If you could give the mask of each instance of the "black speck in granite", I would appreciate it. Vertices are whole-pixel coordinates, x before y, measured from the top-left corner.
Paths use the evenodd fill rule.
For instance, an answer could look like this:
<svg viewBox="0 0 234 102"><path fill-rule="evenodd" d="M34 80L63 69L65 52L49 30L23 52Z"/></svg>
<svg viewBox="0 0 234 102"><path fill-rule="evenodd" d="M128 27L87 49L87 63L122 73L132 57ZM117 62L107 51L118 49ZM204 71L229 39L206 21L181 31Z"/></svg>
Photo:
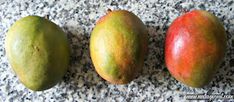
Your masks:
<svg viewBox="0 0 234 102"><path fill-rule="evenodd" d="M205 94L210 95L213 93L213 90L211 89Z"/></svg>
<svg viewBox="0 0 234 102"><path fill-rule="evenodd" d="M168 99L167 97L167 101L172 102L173 101L173 97L171 95Z"/></svg>
<svg viewBox="0 0 234 102"><path fill-rule="evenodd" d="M67 95L67 93L62 93L61 95L62 97L66 97Z"/></svg>
<svg viewBox="0 0 234 102"><path fill-rule="evenodd" d="M234 95L234 89L231 89L230 94L233 95Z"/></svg>
<svg viewBox="0 0 234 102"><path fill-rule="evenodd" d="M231 44L233 48L234 46L234 40L232 40L232 44Z"/></svg>
<svg viewBox="0 0 234 102"><path fill-rule="evenodd" d="M205 10L205 8L204 4L200 4L199 7L200 9Z"/></svg>
<svg viewBox="0 0 234 102"><path fill-rule="evenodd" d="M182 1L180 1L176 3L174 8L179 11L183 11L184 8L181 6Z"/></svg>
<svg viewBox="0 0 234 102"><path fill-rule="evenodd" d="M234 59L232 59L229 61L230 67L234 67Z"/></svg>
<svg viewBox="0 0 234 102"><path fill-rule="evenodd" d="M233 2L234 1L230 1L228 4L228 6L232 6Z"/></svg>

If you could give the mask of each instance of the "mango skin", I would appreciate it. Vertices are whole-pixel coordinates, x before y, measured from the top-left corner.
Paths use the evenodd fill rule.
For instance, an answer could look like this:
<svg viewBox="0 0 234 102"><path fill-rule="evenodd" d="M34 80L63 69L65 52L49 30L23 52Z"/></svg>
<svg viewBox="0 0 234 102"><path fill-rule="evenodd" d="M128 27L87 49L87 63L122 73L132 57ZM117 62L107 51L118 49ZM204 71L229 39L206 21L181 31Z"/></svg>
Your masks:
<svg viewBox="0 0 234 102"><path fill-rule="evenodd" d="M206 11L198 10L194 10L179 17L175 20L173 22L167 31L165 47L165 55L166 65L172 76L179 81L189 86L193 87L200 88L208 84L212 79L218 69L220 64L224 58L227 45L226 44L226 40L227 40L224 27L220 22L217 17L210 13Z"/></svg>
<svg viewBox="0 0 234 102"><path fill-rule="evenodd" d="M115 11L111 11L101 18L97 23L95 27L92 32L90 40L90 55L96 70L99 75L106 80L113 84L126 84L133 80L137 75L140 70L142 70L143 65L145 56L147 52L148 40L147 30L145 26L141 20L137 16L130 12L125 10L117 10Z"/></svg>
<svg viewBox="0 0 234 102"><path fill-rule="evenodd" d="M69 61L69 44L64 32L54 23L44 18L37 16L27 16L15 22L6 35L6 40L5 44L6 52L9 62L17 76L24 85L28 88L32 90L37 91L45 90L50 88L60 81L64 75L66 73Z"/></svg>

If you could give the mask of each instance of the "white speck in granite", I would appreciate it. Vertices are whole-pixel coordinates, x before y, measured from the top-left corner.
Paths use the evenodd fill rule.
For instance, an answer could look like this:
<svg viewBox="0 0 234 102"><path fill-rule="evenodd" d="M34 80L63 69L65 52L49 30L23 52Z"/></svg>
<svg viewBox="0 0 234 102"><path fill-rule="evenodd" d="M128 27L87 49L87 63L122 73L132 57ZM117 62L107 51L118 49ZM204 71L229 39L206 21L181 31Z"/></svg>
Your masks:
<svg viewBox="0 0 234 102"><path fill-rule="evenodd" d="M20 0L7 0L1 3L0 4L0 76L0 101L13 102L17 101L22 102L40 101L51 102L58 102L95 101L119 101L123 102L134 101L148 101L169 102L173 101L177 102L186 101L185 96L187 94L215 94L217 93L234 94L234 83L233 79L234 73L234 14L232 13L234 9L234 4L232 0L225 0L217 1L209 0L205 1L185 0L115 0L78 0L49 0L45 1L37 0L28 1ZM167 70L164 63L164 43L166 31L173 20L185 11L193 10L194 9L201 9L210 11L220 18L225 27L228 39L228 47L226 56L212 82L206 87L197 89L188 87L174 79ZM48 90L40 92L33 92L26 88L21 84L11 68L6 58L4 46L5 34L11 25L17 20L28 15L37 15L42 16L49 15L49 19L60 26L66 33L69 40L72 54L69 69L61 82L52 88ZM115 10L116 9L123 9L131 11L141 18L147 27L149 34L149 53L144 65L144 69L138 78L126 85L113 85L103 80L95 71L90 58L89 51L89 38L96 21L105 14L108 8ZM223 100L215 100L219 102Z"/></svg>

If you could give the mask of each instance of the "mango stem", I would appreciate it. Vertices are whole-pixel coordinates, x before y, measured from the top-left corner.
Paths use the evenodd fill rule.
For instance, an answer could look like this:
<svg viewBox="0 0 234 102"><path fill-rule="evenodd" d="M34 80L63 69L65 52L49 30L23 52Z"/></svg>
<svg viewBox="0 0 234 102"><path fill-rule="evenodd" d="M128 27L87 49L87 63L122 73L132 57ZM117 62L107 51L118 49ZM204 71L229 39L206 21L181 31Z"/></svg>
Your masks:
<svg viewBox="0 0 234 102"><path fill-rule="evenodd" d="M49 20L49 15L45 15L44 18L48 20Z"/></svg>
<svg viewBox="0 0 234 102"><path fill-rule="evenodd" d="M108 8L107 10L107 14L108 13L112 12L112 10Z"/></svg>

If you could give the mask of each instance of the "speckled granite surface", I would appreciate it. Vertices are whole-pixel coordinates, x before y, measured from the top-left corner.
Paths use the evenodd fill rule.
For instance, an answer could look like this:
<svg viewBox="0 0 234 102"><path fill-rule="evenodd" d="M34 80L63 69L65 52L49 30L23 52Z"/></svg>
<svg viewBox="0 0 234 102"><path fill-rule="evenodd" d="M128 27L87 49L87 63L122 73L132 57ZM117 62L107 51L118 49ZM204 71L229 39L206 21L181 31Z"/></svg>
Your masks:
<svg viewBox="0 0 234 102"><path fill-rule="evenodd" d="M234 94L234 13L234 4L233 0L218 0L220 1L205 0L208 2L201 2L187 0L118 0L114 1L104 0L100 1L96 0L78 0L69 1L65 0L48 0L48 2L41 2L41 0L34 1L32 0L9 0L5 1L1 0L0 5L0 86L0 101L4 102L8 101L12 102L35 101L42 101L46 102L51 101L61 102L66 101L118 101L122 102L137 101L177 101L186 101L184 96L188 93L203 94ZM228 38L228 50L225 59L213 80L209 85L203 88L199 89L190 88L178 82L172 77L170 75L165 66L163 57L165 33L168 27L175 18L180 15L184 9L190 10L195 9L202 9L210 11L220 18L224 24ZM5 55L4 43L5 39L5 34L10 26L18 19L29 15L37 15L42 16L49 15L50 19L64 29L70 41L70 45L72 49L71 63L68 72L61 82L51 89L41 92L34 92L27 89L21 84L15 75L10 66ZM147 26L149 31L150 40L149 47L149 54L145 62L143 74L127 85L112 85L100 78L95 71L90 59L88 47L89 47L89 37L97 19L104 15L108 8L113 9L125 9L133 12L140 17Z"/></svg>

